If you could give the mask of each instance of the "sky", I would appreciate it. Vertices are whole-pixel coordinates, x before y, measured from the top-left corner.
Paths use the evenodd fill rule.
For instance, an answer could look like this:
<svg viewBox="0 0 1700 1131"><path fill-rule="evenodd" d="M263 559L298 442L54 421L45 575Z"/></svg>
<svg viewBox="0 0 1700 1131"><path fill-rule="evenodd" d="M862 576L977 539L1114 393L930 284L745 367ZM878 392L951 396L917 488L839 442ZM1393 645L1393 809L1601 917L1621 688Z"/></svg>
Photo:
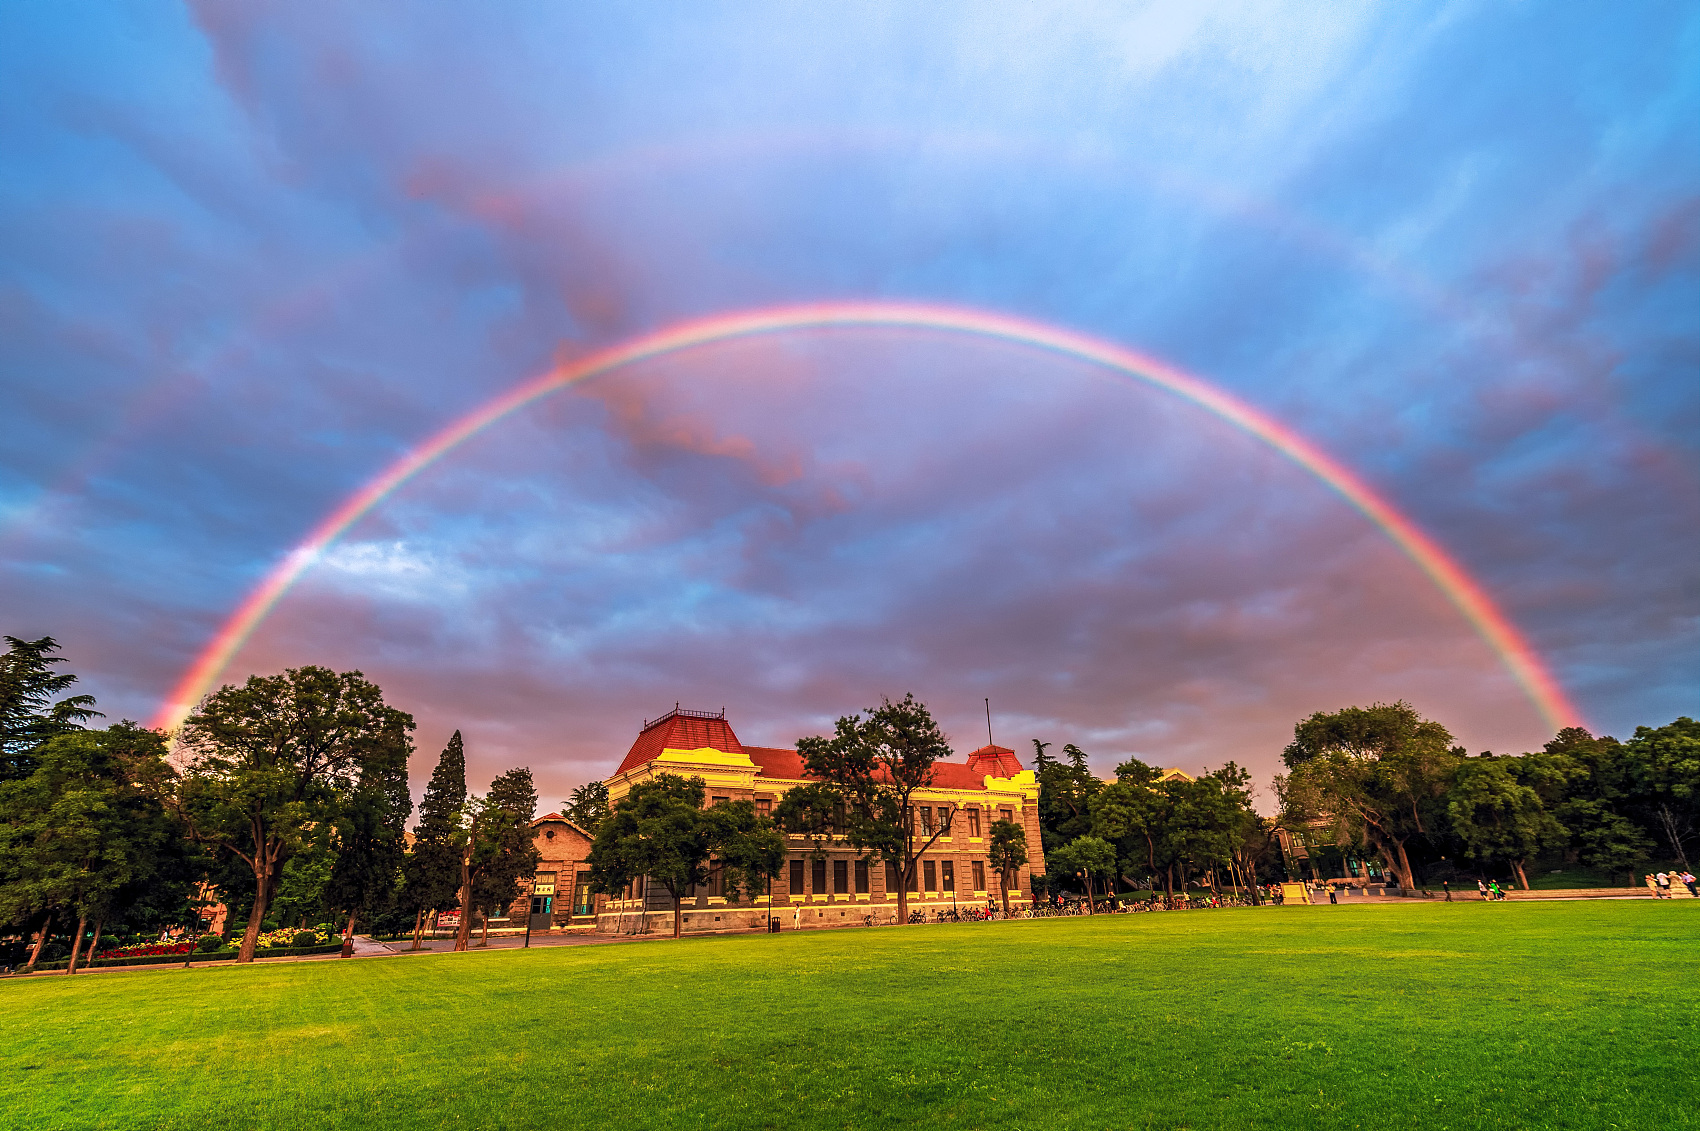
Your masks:
<svg viewBox="0 0 1700 1131"><path fill-rule="evenodd" d="M1442 4L347 4L68 2L0 8L0 633L53 637L109 719L149 720L242 602L347 497L442 428L549 368L687 320L801 303L913 301L1015 316L1137 350L1232 394L1340 461L1456 559L1539 653L1590 729L1620 736L1697 711L1700 627L1700 12L1688 5ZM1104 776L1127 757L1196 771L1235 760L1267 784L1295 722L1313 712L1406 699L1473 751L1537 748L1554 728L1446 595L1361 512L1265 442L1165 390L1054 352L932 328L865 327L777 332L706 345L620 368L506 415L410 479L327 548L230 659L222 683L308 664L363 671L418 720L415 787L459 728L474 789L514 764L533 768L545 809L615 768L643 722L675 706L726 711L745 743L788 746L846 714L913 691L963 753L993 737L1030 758L1032 740L1078 744Z"/></svg>

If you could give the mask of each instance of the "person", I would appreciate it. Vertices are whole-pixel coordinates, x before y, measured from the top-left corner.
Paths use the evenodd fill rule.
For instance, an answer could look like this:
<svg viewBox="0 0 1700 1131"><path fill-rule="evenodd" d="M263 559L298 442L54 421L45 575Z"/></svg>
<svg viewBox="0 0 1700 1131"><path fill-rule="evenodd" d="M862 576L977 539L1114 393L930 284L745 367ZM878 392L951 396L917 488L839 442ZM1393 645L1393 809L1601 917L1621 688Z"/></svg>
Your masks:
<svg viewBox="0 0 1700 1131"><path fill-rule="evenodd" d="M794 930L800 929L800 907L794 907L793 912Z"/></svg>
<svg viewBox="0 0 1700 1131"><path fill-rule="evenodd" d="M1328 890L1329 892L1329 900L1331 905L1337 904L1337 890L1334 886L1330 885Z"/></svg>
<svg viewBox="0 0 1700 1131"><path fill-rule="evenodd" d="M1700 889L1697 889L1697 879L1693 873L1685 870L1680 877L1681 881L1686 886L1690 893L1691 897L1700 898Z"/></svg>
<svg viewBox="0 0 1700 1131"><path fill-rule="evenodd" d="M1477 885L1482 899L1485 901L1490 899L1490 894L1487 885L1483 879L1478 878Z"/></svg>
<svg viewBox="0 0 1700 1131"><path fill-rule="evenodd" d="M1452 894L1450 890L1448 879L1443 878L1442 883L1443 890L1445 894L1445 901L1449 902L1452 901Z"/></svg>
<svg viewBox="0 0 1700 1131"><path fill-rule="evenodd" d="M1503 899L1503 894L1496 880L1489 881L1490 898L1496 901Z"/></svg>
<svg viewBox="0 0 1700 1131"><path fill-rule="evenodd" d="M1657 889L1656 895L1660 898L1667 899L1671 898L1671 886L1669 877L1667 873L1661 871L1655 874L1655 878Z"/></svg>

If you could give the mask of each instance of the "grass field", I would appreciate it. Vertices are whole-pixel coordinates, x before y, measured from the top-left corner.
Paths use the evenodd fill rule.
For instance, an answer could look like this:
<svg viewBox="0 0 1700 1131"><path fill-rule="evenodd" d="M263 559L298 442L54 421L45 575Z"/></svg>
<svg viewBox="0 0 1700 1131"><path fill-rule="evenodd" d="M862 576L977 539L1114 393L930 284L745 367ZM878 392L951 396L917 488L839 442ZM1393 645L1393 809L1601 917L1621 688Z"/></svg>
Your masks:
<svg viewBox="0 0 1700 1131"><path fill-rule="evenodd" d="M1265 908L697 939L590 947L24 979L0 983L0 1127L37 1128L766 1128L1642 1128L1700 1127L1700 1012L1695 967L1700 901Z"/></svg>

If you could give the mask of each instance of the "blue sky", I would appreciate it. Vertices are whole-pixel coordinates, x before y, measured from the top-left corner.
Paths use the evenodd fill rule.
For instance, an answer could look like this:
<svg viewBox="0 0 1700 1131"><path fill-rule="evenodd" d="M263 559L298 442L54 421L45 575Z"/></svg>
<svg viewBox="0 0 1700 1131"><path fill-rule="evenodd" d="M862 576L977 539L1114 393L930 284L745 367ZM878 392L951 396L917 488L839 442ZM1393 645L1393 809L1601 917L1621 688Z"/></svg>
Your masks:
<svg viewBox="0 0 1700 1131"><path fill-rule="evenodd" d="M0 17L0 621L0 632L56 636L109 715L145 718L246 592L344 496L435 429L558 359L693 316L794 302L881 297L1016 313L1126 343L1222 385L1347 462L1459 558L1538 647L1596 730L1620 734L1696 710L1700 411L1700 18L1683 5L485 5L13 4ZM1458 615L1362 517L1255 441L1186 405L1064 360L943 335L870 331L772 337L683 354L596 381L502 422L408 485L304 577L237 659L228 678L310 662L363 669L418 718L428 755L460 726L477 775L530 763L549 801L616 764L641 720L673 704L727 709L746 741L784 744L884 695L915 691L965 749L980 742L987 696L1004 744L1078 741L1105 773L1123 756L1195 768L1234 759L1268 775L1295 720L1314 710L1405 697L1476 749L1527 749L1549 738L1537 714Z"/></svg>

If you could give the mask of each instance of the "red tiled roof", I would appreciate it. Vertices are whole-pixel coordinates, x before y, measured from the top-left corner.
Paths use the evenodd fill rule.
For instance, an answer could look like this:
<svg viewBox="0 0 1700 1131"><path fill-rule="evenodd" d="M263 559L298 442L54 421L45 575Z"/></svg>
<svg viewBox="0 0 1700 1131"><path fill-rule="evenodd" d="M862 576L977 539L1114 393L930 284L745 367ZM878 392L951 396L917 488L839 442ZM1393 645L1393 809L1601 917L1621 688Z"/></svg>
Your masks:
<svg viewBox="0 0 1700 1131"><path fill-rule="evenodd" d="M811 776L804 768L801 755L795 749L744 747L744 751L758 767L762 777L790 780L808 780ZM933 764L933 783L936 787L958 789L985 789L984 778L990 770L968 764L939 761Z"/></svg>
<svg viewBox="0 0 1700 1131"><path fill-rule="evenodd" d="M728 722L723 717L699 717L676 710L649 724L643 729L617 771L621 773L659 757L664 749L694 750L707 747L734 754L745 751Z"/></svg>
<svg viewBox="0 0 1700 1131"><path fill-rule="evenodd" d="M988 745L969 753L968 765L981 773L1006 778L1020 772L1022 768L1012 749L994 745Z"/></svg>
<svg viewBox="0 0 1700 1131"><path fill-rule="evenodd" d="M723 716L705 717L676 710L645 726L616 772L626 772L660 756L664 749L694 750L709 747L730 753L743 753L751 759L762 777L792 781L809 779L800 754L793 748L744 747ZM971 752L966 763L937 761L933 767L933 785L940 788L984 790L986 776L1010 777L1022 769L1012 749L993 745Z"/></svg>

